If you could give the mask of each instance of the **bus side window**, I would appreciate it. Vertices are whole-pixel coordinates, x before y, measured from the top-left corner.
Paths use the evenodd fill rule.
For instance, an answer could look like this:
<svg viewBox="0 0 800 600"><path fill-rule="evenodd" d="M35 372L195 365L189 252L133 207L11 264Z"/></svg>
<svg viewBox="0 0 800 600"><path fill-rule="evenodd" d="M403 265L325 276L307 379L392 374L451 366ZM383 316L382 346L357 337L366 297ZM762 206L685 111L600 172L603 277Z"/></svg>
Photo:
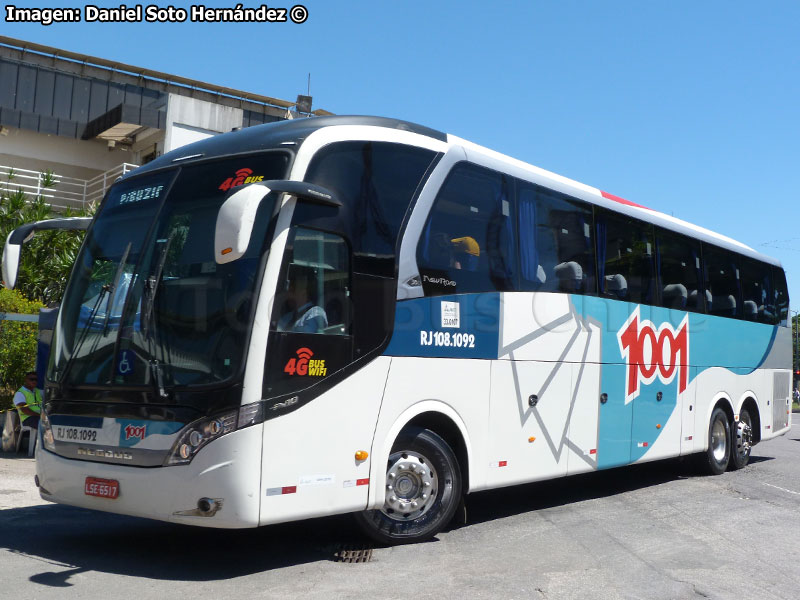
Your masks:
<svg viewBox="0 0 800 600"><path fill-rule="evenodd" d="M282 286L278 291L273 320L273 330L281 332L310 333L332 335L348 335L350 331L349 253L346 242L339 235L295 226L292 233L292 242L287 249L286 277Z"/></svg>
<svg viewBox="0 0 800 600"><path fill-rule="evenodd" d="M592 212L589 206L528 182L519 181L518 210L520 249L521 289L525 291L549 291L595 295L594 244L592 236Z"/></svg>
<svg viewBox="0 0 800 600"><path fill-rule="evenodd" d="M774 297L772 279L772 270L770 266L748 258L742 258L740 262L741 268L741 278L743 302L743 316L746 320L755 321L767 324L776 324L777 318L774 303Z"/></svg>
<svg viewBox="0 0 800 600"><path fill-rule="evenodd" d="M709 293L710 301L707 312L713 315L734 318L743 318L744 313L742 308L740 274L736 256L732 253L703 243L703 255L705 278L705 286Z"/></svg>
<svg viewBox="0 0 800 600"><path fill-rule="evenodd" d="M642 304L655 304L657 299L655 288L653 229L651 225L626 216L598 209L596 215L598 258L598 279L601 296Z"/></svg>
<svg viewBox="0 0 800 600"><path fill-rule="evenodd" d="M461 163L454 167L436 198L419 242L417 259L426 296L471 292L504 291L515 289L516 269L511 180L507 176L476 165Z"/></svg>
<svg viewBox="0 0 800 600"><path fill-rule="evenodd" d="M773 267L774 303L776 314L776 323L784 327L789 327L789 300L788 289L783 269L779 267Z"/></svg>
<svg viewBox="0 0 800 600"><path fill-rule="evenodd" d="M663 230L657 228L657 263L661 296L661 306L672 309L704 313L705 309L706 292L704 288L701 267L701 250L700 243L684 236Z"/></svg>

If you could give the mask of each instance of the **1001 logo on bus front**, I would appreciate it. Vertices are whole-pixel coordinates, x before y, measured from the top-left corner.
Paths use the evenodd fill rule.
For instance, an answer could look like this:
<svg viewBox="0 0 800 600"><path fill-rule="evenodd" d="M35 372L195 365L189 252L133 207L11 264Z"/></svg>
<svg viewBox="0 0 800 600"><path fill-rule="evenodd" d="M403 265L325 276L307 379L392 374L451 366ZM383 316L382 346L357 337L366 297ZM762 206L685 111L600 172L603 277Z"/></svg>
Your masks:
<svg viewBox="0 0 800 600"><path fill-rule="evenodd" d="M637 306L617 334L620 351L627 365L625 403L629 403L639 395L641 385L652 383L657 377L665 384L671 383L677 374L678 380L678 393L684 392L688 386L689 363L689 336L688 313L677 328L668 323L662 323L658 328L650 320L640 320L640 306Z"/></svg>

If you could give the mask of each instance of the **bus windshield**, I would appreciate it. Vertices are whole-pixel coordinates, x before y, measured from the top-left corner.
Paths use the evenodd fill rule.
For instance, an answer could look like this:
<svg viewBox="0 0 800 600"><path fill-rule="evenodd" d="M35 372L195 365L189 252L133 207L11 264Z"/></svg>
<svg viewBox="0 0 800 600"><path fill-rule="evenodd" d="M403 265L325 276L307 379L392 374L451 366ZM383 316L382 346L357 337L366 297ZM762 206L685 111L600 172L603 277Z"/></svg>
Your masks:
<svg viewBox="0 0 800 600"><path fill-rule="evenodd" d="M243 258L224 265L216 264L213 253L216 216L230 189L244 184L285 177L289 160L288 153L276 152L250 157L229 159L135 177L115 185L104 202L85 241L63 301L48 378L61 384L139 386L147 385L172 386L213 384L229 379L239 371L245 353L241 337L247 333L259 262L266 244L265 235L275 203L271 196L260 204L249 248Z"/></svg>

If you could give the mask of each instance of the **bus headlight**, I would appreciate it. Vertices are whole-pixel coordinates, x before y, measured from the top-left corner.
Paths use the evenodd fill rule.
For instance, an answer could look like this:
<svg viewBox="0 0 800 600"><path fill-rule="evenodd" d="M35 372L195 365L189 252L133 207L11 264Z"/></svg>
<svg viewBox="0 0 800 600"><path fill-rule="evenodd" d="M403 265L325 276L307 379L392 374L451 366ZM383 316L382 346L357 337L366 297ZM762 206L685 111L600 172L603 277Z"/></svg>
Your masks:
<svg viewBox="0 0 800 600"><path fill-rule="evenodd" d="M186 426L174 444L165 462L165 466L183 465L190 463L193 458L204 446L225 434L263 421L263 410L261 402L244 406L238 410L211 417L200 419Z"/></svg>
<svg viewBox="0 0 800 600"><path fill-rule="evenodd" d="M51 424L43 407L40 414L40 422L42 433L42 439L45 448L50 451L55 451L54 437Z"/></svg>

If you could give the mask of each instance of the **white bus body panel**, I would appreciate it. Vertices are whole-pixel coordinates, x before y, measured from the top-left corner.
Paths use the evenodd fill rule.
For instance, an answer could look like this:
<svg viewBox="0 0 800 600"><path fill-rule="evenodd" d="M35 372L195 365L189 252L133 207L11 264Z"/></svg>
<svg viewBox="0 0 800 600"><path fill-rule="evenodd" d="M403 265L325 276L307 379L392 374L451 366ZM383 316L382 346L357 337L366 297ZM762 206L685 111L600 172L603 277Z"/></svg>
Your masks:
<svg viewBox="0 0 800 600"><path fill-rule="evenodd" d="M370 467L376 460L371 451L375 427L392 359L388 357L379 357L308 404L288 414L266 421L263 430L263 474L260 493L261 501L260 525L365 509L371 480ZM354 455L359 449L370 453L368 460L358 461ZM385 459L380 465L385 470Z"/></svg>
<svg viewBox="0 0 800 600"><path fill-rule="evenodd" d="M498 360L493 363L490 426L490 436L492 440L491 463L504 466L490 470L489 485L502 485L542 479L596 469L600 382L600 352L598 324L580 318L573 309L568 296L558 294L506 293L501 295Z"/></svg>
<svg viewBox="0 0 800 600"><path fill-rule="evenodd" d="M37 450L37 472L40 482L40 494L46 500L91 509L186 524L222 528L241 528L258 526L259 520L259 485L261 478L261 461L262 425L256 425L223 436L201 449L189 465L155 468L141 468L67 459L47 451L40 446ZM84 495L84 484L87 476L119 481L119 495L115 500ZM212 517L188 516L176 513L195 510L200 498L220 499L223 507Z"/></svg>
<svg viewBox="0 0 800 600"><path fill-rule="evenodd" d="M489 360L394 357L375 433L369 504L369 508L381 508L384 503L386 466L393 442L404 426L416 416L425 412L438 412L450 418L462 432L469 460L469 478L471 491L485 488L490 459L487 454L489 443L487 425L489 420L490 364Z"/></svg>

